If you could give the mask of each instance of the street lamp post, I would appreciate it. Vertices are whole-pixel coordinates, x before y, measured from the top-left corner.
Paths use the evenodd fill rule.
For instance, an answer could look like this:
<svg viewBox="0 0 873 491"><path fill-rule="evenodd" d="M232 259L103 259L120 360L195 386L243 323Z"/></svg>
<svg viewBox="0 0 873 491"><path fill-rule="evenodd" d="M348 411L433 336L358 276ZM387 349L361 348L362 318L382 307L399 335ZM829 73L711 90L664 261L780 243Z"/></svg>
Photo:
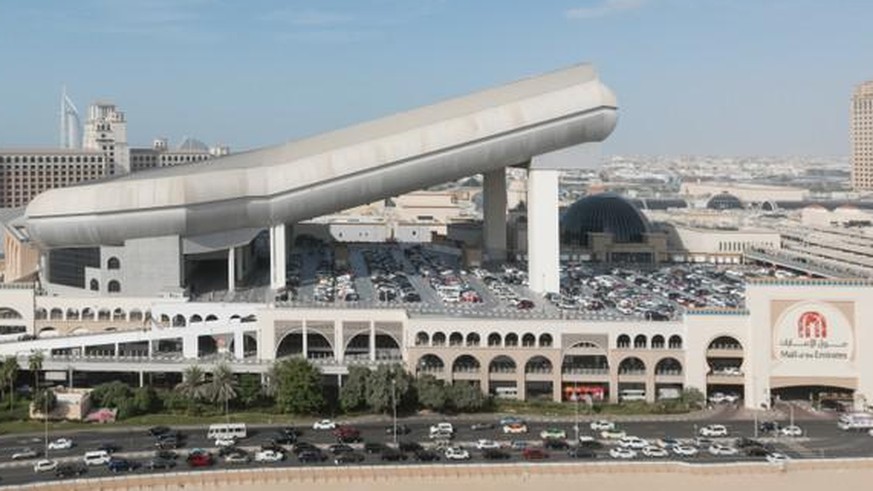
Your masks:
<svg viewBox="0 0 873 491"><path fill-rule="evenodd" d="M573 394L574 408L574 425L575 443L578 444L579 442L579 401L578 386L578 382L574 382L574 390Z"/></svg>
<svg viewBox="0 0 873 491"><path fill-rule="evenodd" d="M396 379L392 377L392 395L393 417L393 432L392 430L394 444L397 445L397 413L396 390Z"/></svg>

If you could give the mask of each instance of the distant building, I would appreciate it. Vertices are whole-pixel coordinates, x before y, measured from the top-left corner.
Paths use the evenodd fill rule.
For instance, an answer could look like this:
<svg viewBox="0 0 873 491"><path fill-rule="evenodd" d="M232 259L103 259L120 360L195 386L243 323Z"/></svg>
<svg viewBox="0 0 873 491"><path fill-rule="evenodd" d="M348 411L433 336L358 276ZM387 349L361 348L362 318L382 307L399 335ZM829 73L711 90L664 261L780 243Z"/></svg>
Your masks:
<svg viewBox="0 0 873 491"><path fill-rule="evenodd" d="M873 191L873 81L869 81L857 86L852 99L851 122L852 169L852 186L855 191Z"/></svg>

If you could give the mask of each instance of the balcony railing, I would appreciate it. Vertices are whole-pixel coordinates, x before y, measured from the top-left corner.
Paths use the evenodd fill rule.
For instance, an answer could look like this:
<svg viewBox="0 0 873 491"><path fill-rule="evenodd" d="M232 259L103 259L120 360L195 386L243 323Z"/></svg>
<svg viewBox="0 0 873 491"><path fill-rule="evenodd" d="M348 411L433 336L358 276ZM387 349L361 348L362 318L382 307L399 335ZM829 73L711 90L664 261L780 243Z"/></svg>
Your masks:
<svg viewBox="0 0 873 491"><path fill-rule="evenodd" d="M562 373L569 375L605 375L609 373L609 369L604 367L562 367Z"/></svg>

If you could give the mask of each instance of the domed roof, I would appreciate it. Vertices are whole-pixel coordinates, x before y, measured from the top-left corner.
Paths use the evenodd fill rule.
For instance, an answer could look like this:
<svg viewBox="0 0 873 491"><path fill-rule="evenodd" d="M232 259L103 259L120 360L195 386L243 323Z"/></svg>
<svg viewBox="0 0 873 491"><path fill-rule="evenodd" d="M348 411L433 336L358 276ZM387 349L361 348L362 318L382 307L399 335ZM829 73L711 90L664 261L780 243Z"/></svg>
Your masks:
<svg viewBox="0 0 873 491"><path fill-rule="evenodd" d="M614 193L601 193L580 199L570 206L561 218L560 224L561 234L561 243L566 244L584 246L588 246L588 234L593 233L611 233L615 243L642 243L644 239L643 235L651 230L651 226L646 217L626 199Z"/></svg>
<svg viewBox="0 0 873 491"><path fill-rule="evenodd" d="M714 196L708 201L706 207L713 210L725 210L740 209L744 208L743 204L739 198L725 191Z"/></svg>

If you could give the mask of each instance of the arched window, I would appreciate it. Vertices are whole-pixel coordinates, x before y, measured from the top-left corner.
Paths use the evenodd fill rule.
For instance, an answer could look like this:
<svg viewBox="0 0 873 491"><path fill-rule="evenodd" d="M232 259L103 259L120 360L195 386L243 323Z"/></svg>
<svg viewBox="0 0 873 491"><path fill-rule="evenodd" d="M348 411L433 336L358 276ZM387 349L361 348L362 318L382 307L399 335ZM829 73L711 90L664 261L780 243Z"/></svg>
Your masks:
<svg viewBox="0 0 873 491"><path fill-rule="evenodd" d="M461 346L463 343L463 336L458 332L452 332L449 338L449 345L452 346Z"/></svg>
<svg viewBox="0 0 873 491"><path fill-rule="evenodd" d="M432 339L432 345L435 346L444 346L446 343L446 338L445 334L441 332L438 332L433 334Z"/></svg>
<svg viewBox="0 0 873 491"><path fill-rule="evenodd" d="M671 335L668 342L668 347L671 349L682 349L683 343L681 336L677 335Z"/></svg>
<svg viewBox="0 0 873 491"><path fill-rule="evenodd" d="M534 335L530 333L527 333L522 336L522 346L525 347L534 347L536 343L536 339Z"/></svg>
<svg viewBox="0 0 873 491"><path fill-rule="evenodd" d="M660 335L656 335L652 337L651 342L651 348L654 349L663 349L665 344L664 336Z"/></svg>
<svg viewBox="0 0 873 491"><path fill-rule="evenodd" d="M634 339L634 348L637 349L641 349L646 348L647 344L647 339L645 335L639 334L641 335L637 335Z"/></svg>
<svg viewBox="0 0 873 491"><path fill-rule="evenodd" d="M617 348L621 349L624 348L629 348L631 343L630 338L628 335L623 334L617 337Z"/></svg>
<svg viewBox="0 0 873 491"><path fill-rule="evenodd" d="M542 347L551 347L553 343L552 335L548 334L541 334L539 340L539 346Z"/></svg>
<svg viewBox="0 0 873 491"><path fill-rule="evenodd" d="M98 291L99 289L99 283L97 279L91 279L90 282L89 287L90 285L90 290L94 291Z"/></svg>
<svg viewBox="0 0 873 491"><path fill-rule="evenodd" d="M518 335L514 333L510 333L505 336L504 341L504 345L508 347L513 347L518 346Z"/></svg>
<svg viewBox="0 0 873 491"><path fill-rule="evenodd" d="M111 270L115 270L120 269L120 262L118 258L116 257L110 257L107 262L107 269Z"/></svg>
<svg viewBox="0 0 873 491"><path fill-rule="evenodd" d="M487 342L489 347L493 347L500 346L501 344L501 337L499 333L493 332L492 333L488 335Z"/></svg>
<svg viewBox="0 0 873 491"><path fill-rule="evenodd" d="M425 346L429 344L429 337L427 333L425 332L419 332L416 334L415 341L415 345L418 346Z"/></svg>
<svg viewBox="0 0 873 491"><path fill-rule="evenodd" d="M120 288L120 284L121 283L116 280L110 280L107 286L108 286L108 292L111 293L116 293L120 292L121 286Z"/></svg>
<svg viewBox="0 0 873 491"><path fill-rule="evenodd" d="M472 347L476 347L479 346L480 342L480 335L474 332L473 333L469 333L466 338L466 346Z"/></svg>

